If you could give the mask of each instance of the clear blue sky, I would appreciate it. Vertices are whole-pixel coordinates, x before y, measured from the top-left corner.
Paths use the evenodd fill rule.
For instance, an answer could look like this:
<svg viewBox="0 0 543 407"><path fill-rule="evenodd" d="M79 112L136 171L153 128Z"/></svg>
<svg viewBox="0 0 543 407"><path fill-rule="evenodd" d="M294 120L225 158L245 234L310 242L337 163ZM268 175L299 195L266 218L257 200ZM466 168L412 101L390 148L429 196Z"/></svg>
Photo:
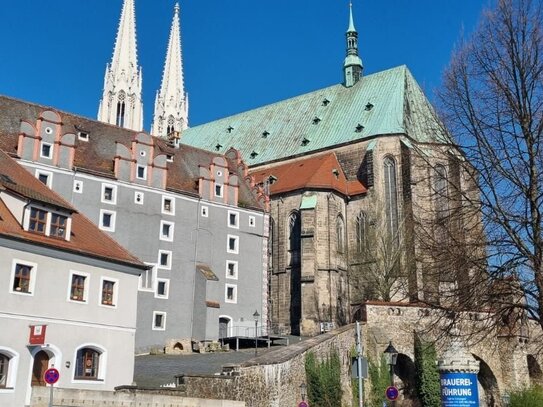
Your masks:
<svg viewBox="0 0 543 407"><path fill-rule="evenodd" d="M342 63L345 53L345 33L348 22L348 0L181 0L181 23L185 81L190 100L189 120L192 126L337 83L342 81ZM0 93L95 118L102 91L105 66L111 59L122 0L0 0ZM359 34L359 46L366 73L371 73L406 63L430 98L434 89L440 85L441 74L462 31L468 33L474 29L482 9L489 0L353 0L355 24ZM139 62L143 69L145 128L150 128L155 94L160 84L169 31L175 0L135 0Z"/></svg>

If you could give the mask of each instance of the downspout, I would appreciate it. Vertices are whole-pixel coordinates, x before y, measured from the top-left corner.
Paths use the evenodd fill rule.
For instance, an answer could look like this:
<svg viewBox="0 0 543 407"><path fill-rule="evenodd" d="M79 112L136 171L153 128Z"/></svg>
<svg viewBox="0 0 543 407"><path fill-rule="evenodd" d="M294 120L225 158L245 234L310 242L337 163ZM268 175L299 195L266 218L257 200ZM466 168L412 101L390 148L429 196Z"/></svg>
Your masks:
<svg viewBox="0 0 543 407"><path fill-rule="evenodd" d="M352 322L351 321L351 305L350 307L351 302L350 293L350 252L349 236L348 229L349 231L348 213L348 209L347 207L351 198L347 195L345 199L345 229L346 237L345 241L346 243L345 247L346 253L346 278L347 288L346 292L347 296L347 303L346 305L347 309L348 323Z"/></svg>
<svg viewBox="0 0 543 407"><path fill-rule="evenodd" d="M194 245L194 249L193 272L193 279L192 283L193 289L191 313L190 332L191 337L193 337L194 317L195 298L195 294L196 286L195 288L196 276L196 270L198 251L198 247L200 223L201 198L198 198L197 211L196 217L197 219L197 223L195 231L196 233ZM206 316L206 322L207 320L207 314Z"/></svg>
<svg viewBox="0 0 543 407"><path fill-rule="evenodd" d="M330 197L331 193L327 193L327 206L328 228L328 278L329 300L329 322L332 322L332 296L331 289L332 291L331 276L331 235L330 212Z"/></svg>

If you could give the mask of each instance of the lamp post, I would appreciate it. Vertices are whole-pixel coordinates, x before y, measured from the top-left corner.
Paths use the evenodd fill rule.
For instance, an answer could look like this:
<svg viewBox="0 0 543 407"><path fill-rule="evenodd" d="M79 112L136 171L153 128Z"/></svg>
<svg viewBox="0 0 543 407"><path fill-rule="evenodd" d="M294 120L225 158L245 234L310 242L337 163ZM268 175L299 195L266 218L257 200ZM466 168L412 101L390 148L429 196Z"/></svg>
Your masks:
<svg viewBox="0 0 543 407"><path fill-rule="evenodd" d="M300 392L302 401L305 401L306 395L307 386L306 385L303 381L300 386Z"/></svg>
<svg viewBox="0 0 543 407"><path fill-rule="evenodd" d="M390 386L394 386L394 367L396 364L398 355L398 351L393 346L391 341L390 340L389 344L383 353L384 353L388 366L389 364L390 370ZM391 406L393 407L396 405L395 401L391 401Z"/></svg>
<svg viewBox="0 0 543 407"><path fill-rule="evenodd" d="M255 322L255 356L257 356L258 348L258 343L257 336L258 338L257 331L258 323L260 314L259 314L257 310L256 310L253 315Z"/></svg>

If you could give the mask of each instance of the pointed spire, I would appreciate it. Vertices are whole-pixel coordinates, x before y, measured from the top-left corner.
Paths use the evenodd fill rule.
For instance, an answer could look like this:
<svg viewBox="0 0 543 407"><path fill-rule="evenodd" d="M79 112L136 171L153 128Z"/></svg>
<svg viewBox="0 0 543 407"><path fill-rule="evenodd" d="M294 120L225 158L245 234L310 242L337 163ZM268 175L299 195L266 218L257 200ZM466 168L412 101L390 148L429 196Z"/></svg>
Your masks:
<svg viewBox="0 0 543 407"><path fill-rule="evenodd" d="M349 4L350 9L349 20L349 25L346 33L347 45L347 55L344 61L344 84L346 87L350 87L357 83L361 79L363 71L363 65L358 53L358 34L355 28L352 10L352 0Z"/></svg>
<svg viewBox="0 0 543 407"><path fill-rule="evenodd" d="M184 89L184 84L180 26L180 8L178 2L174 8L174 14L171 27L161 86L156 98L152 130L153 135L167 138L173 131L180 132L188 127L188 99Z"/></svg>
<svg viewBox="0 0 543 407"><path fill-rule="evenodd" d="M138 66L137 55L136 29L134 0L124 0L111 63L106 66L103 96L101 100L97 120L138 131L143 130L142 78L141 67Z"/></svg>
<svg viewBox="0 0 543 407"><path fill-rule="evenodd" d="M349 26L347 32L356 32L356 27L355 29L354 23L352 11L352 1L349 3L350 11Z"/></svg>

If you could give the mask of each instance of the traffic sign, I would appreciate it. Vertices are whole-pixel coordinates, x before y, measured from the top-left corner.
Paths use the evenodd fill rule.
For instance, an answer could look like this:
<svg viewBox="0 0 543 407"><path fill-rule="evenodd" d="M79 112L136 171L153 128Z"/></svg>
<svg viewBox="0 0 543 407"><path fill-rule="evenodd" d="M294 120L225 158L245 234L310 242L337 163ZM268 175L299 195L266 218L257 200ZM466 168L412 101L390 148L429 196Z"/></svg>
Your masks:
<svg viewBox="0 0 543 407"><path fill-rule="evenodd" d="M393 401L397 400L398 396L399 396L399 392L396 386L388 386L385 392L386 397L389 401Z"/></svg>
<svg viewBox="0 0 543 407"><path fill-rule="evenodd" d="M60 375L58 370L55 368L50 368L46 370L44 374L44 378L45 382L51 385L55 384L59 379Z"/></svg>
<svg viewBox="0 0 543 407"><path fill-rule="evenodd" d="M301 401L298 405L298 407L309 407L308 403L305 401Z"/></svg>

